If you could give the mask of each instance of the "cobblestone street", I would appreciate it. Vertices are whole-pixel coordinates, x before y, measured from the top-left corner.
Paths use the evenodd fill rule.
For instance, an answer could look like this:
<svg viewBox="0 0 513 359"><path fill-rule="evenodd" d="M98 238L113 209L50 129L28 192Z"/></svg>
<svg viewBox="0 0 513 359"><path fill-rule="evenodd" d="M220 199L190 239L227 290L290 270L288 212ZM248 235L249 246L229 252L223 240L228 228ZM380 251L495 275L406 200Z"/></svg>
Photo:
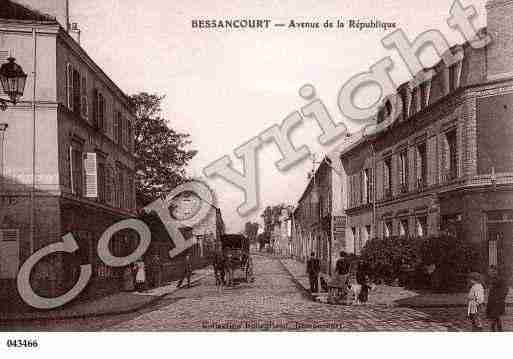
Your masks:
<svg viewBox="0 0 513 359"><path fill-rule="evenodd" d="M156 304L140 311L130 314L83 319L13 323L3 325L1 330L84 331L106 330L111 331L163 331L186 330L190 331L209 330L316 330L375 331L463 331L471 329L465 318L465 308L436 308L424 309L390 308L383 306L337 306L318 303L308 299L295 283L277 259L254 256L256 281L249 284L244 283L232 288L227 288L220 294L216 289L213 276L209 276L191 288L180 290L166 297ZM504 321L506 330L511 330L513 326L511 309L509 308Z"/></svg>

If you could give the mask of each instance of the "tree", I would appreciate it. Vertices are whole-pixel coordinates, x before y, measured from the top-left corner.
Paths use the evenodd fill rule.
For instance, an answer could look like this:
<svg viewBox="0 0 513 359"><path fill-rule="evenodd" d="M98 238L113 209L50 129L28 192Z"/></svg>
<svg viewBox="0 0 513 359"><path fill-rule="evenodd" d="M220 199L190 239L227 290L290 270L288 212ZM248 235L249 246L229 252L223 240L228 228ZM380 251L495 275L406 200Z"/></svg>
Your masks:
<svg viewBox="0 0 513 359"><path fill-rule="evenodd" d="M177 186L187 180L185 169L191 159L196 155L197 151L185 149L191 144L188 134L178 133L169 126L169 121L161 117L161 103L164 97L156 94L149 94L145 92L130 96L130 103L137 119L134 125L134 148L136 159L136 191L138 205L142 206L164 195Z"/></svg>

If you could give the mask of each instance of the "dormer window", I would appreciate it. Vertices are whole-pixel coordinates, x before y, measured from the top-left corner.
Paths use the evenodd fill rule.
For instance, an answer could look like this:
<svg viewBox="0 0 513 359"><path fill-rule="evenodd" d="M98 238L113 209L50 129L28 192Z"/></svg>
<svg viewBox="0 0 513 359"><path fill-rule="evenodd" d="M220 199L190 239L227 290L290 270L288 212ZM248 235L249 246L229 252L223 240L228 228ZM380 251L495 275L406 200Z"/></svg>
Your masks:
<svg viewBox="0 0 513 359"><path fill-rule="evenodd" d="M404 89L401 93L402 109L403 116L403 120L407 119L409 117L408 114L408 104L407 99L408 101L407 95L405 90Z"/></svg>

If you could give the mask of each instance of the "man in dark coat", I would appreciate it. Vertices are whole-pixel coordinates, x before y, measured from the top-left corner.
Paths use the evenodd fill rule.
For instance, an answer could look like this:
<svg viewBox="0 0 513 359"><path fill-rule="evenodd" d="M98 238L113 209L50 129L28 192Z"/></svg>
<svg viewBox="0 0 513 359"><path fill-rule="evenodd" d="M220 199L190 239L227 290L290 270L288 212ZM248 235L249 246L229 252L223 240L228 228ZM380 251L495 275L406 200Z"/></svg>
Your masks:
<svg viewBox="0 0 513 359"><path fill-rule="evenodd" d="M312 251L311 256L307 262L307 273L309 277L310 287L311 293L317 293L318 291L318 284L320 269L320 260L315 257L315 253L313 252Z"/></svg>
<svg viewBox="0 0 513 359"><path fill-rule="evenodd" d="M501 316L505 314L505 302L509 289L506 281L503 275L499 274L496 267L492 266L489 272L490 279L489 286L489 291L487 307L487 316L491 322L491 330L502 332L502 325Z"/></svg>
<svg viewBox="0 0 513 359"><path fill-rule="evenodd" d="M350 268L350 263L345 252L341 250L340 254L340 258L337 260L335 269L338 274L341 275L345 275L349 274Z"/></svg>

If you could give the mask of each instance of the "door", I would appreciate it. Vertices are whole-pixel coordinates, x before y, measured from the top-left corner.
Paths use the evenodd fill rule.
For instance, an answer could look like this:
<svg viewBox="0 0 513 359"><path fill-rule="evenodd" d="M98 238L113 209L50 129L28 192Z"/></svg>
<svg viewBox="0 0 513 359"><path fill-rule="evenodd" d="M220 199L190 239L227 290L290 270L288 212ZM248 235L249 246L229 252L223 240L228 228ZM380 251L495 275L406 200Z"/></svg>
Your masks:
<svg viewBox="0 0 513 359"><path fill-rule="evenodd" d="M19 231L15 229L0 229L0 279L15 279L18 273L19 265Z"/></svg>
<svg viewBox="0 0 513 359"><path fill-rule="evenodd" d="M504 271L505 275L511 280L513 276L513 223L504 222L502 223L488 223L488 249L489 265L493 265L498 266L499 270Z"/></svg>

